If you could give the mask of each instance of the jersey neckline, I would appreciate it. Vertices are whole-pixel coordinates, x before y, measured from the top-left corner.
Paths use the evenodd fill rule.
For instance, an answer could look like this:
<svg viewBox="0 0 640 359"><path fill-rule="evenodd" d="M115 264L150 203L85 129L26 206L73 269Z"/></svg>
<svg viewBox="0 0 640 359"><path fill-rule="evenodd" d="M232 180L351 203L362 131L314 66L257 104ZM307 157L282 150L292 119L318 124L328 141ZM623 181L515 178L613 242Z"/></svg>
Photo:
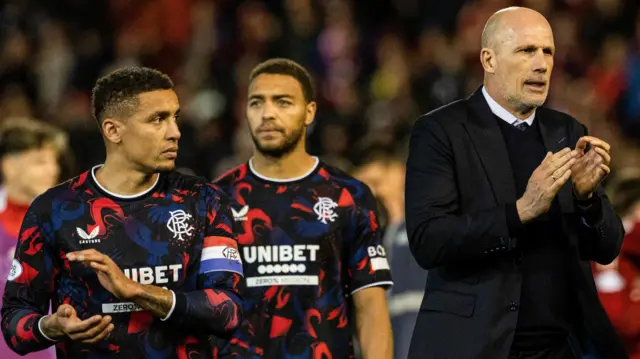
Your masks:
<svg viewBox="0 0 640 359"><path fill-rule="evenodd" d="M311 169L304 174L300 176L292 178L282 179L278 179L265 176L260 174L253 168L252 161L253 158L249 159L248 164L249 171L257 178L263 181L267 182L283 184L288 184L300 181L305 179L311 176L321 167L319 158L315 156L311 156L315 160L315 164L311 168Z"/></svg>
<svg viewBox="0 0 640 359"><path fill-rule="evenodd" d="M130 195L124 195L118 194L108 190L100 184L95 175L96 170L102 167L103 165L102 163L91 168L90 173L92 181L99 190L107 195L117 199L126 200L138 199L145 196L153 191L157 186L159 182L161 175L159 172L157 176L155 181L152 186L145 190L136 194Z"/></svg>

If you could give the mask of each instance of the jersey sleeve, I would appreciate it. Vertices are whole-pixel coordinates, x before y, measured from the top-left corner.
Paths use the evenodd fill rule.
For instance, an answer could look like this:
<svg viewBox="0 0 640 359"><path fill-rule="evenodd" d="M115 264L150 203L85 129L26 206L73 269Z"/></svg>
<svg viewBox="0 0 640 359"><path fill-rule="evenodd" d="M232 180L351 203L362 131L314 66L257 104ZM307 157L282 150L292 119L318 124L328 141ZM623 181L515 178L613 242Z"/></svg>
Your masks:
<svg viewBox="0 0 640 359"><path fill-rule="evenodd" d="M46 338L39 329L40 320L48 313L54 285L54 277L58 271L54 265L53 236L50 224L44 217L43 212L37 208L42 206L42 201L39 197L30 207L23 221L19 236L16 250L5 288L1 313L2 317L2 330L5 341L12 350L21 355L45 349L55 343Z"/></svg>
<svg viewBox="0 0 640 359"><path fill-rule="evenodd" d="M192 330L200 330L210 334L222 336L228 335L238 327L242 316L242 299L240 295L240 286L243 279L242 263L238 251L237 239L231 228L231 214L227 198L213 186L206 186L203 190L206 196L205 200L207 209L205 234L197 275L198 290L191 292L174 292L175 297L174 306L166 319L169 323Z"/></svg>
<svg viewBox="0 0 640 359"><path fill-rule="evenodd" d="M350 220L352 221L349 235L348 272L347 292L351 294L363 289L378 286L388 288L393 284L385 249L382 243L382 232L378 220L377 202L367 186L361 185L362 196L354 198L354 205Z"/></svg>

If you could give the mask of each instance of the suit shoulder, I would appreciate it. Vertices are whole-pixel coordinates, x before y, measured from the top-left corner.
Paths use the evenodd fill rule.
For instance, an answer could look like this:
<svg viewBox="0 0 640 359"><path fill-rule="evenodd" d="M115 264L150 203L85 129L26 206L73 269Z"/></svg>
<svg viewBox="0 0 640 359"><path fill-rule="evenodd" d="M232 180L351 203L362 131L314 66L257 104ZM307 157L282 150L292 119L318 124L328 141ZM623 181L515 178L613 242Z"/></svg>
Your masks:
<svg viewBox="0 0 640 359"><path fill-rule="evenodd" d="M449 138L456 135L462 127L461 124L467 120L467 100L462 99L443 106L419 117L411 129L411 142L415 141L424 142L425 136L432 140L441 143L445 143L450 142Z"/></svg>
<svg viewBox="0 0 640 359"><path fill-rule="evenodd" d="M447 126L453 123L461 122L466 116L465 114L466 110L466 102L469 100L461 99L442 106L427 113L419 117L415 124L417 126L424 126L431 123L437 123L443 126Z"/></svg>

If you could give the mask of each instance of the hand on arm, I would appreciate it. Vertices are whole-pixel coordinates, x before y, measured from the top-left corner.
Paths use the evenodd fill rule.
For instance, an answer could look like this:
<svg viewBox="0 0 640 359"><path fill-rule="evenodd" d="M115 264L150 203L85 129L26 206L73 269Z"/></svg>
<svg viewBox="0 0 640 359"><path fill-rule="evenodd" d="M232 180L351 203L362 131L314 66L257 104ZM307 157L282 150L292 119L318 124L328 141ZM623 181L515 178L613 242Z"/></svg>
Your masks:
<svg viewBox="0 0 640 359"><path fill-rule="evenodd" d="M353 295L353 301L355 309L355 314L356 328L363 356L364 359L393 359L393 345L392 332L384 287L372 287L357 291Z"/></svg>
<svg viewBox="0 0 640 359"><path fill-rule="evenodd" d="M79 261L96 271L101 285L115 296L121 299L133 302L163 320L171 321L171 325L192 329L197 328L213 333L220 334L235 330L241 318L240 298L236 285L241 281L238 274L225 271L211 272L205 275L201 274L204 284L201 290L175 293L156 286L140 284L126 277L120 269L109 257L91 249L83 251L68 253L67 258L71 261ZM236 243L231 238L227 240Z"/></svg>
<svg viewBox="0 0 640 359"><path fill-rule="evenodd" d="M213 185L205 185L201 191L207 204L207 222L202 252L200 254L200 266L194 265L182 269L188 272L187 276L197 275L197 286L190 291L170 291L156 286L140 284L126 277L117 265L108 257L94 250L81 251L67 254L68 260L81 262L95 270L102 286L117 297L134 303L165 321L168 326L194 333L224 335L234 331L238 326L242 317L242 300L238 288L242 280L242 264L237 251L237 243L231 230L232 216L226 201Z"/></svg>
<svg viewBox="0 0 640 359"><path fill-rule="evenodd" d="M82 262L89 267L96 271L100 284L107 290L115 296L120 299L132 301L144 309L151 312L155 316L163 318L168 316L174 303L174 294L170 291L156 286L140 284L126 277L122 271L113 260L107 256L93 249L89 249L83 251L68 253L67 258L71 261L75 261Z"/></svg>

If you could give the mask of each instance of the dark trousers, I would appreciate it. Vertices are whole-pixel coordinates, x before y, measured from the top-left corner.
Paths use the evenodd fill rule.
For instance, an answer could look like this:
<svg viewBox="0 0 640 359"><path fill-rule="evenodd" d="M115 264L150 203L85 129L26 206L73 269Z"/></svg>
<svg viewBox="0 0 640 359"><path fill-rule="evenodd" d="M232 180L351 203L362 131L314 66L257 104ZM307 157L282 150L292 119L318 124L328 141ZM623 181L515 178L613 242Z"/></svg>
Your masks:
<svg viewBox="0 0 640 359"><path fill-rule="evenodd" d="M579 359L578 355L569 340L566 340L552 347L548 348L534 350L528 349L524 349L520 350L512 348L507 359Z"/></svg>

